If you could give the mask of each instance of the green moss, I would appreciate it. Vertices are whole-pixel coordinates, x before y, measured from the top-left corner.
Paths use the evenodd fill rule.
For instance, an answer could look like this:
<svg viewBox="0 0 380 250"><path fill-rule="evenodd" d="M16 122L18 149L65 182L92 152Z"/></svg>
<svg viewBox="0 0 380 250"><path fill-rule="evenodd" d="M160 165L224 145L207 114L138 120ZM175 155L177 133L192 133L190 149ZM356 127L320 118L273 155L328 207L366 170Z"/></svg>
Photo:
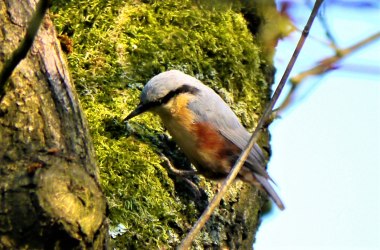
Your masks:
<svg viewBox="0 0 380 250"><path fill-rule="evenodd" d="M250 107L251 111L256 112L261 110L263 101L257 93L264 93L268 88L260 69L259 49L252 36L242 15L230 9L213 10L198 8L190 0L172 1L154 1L150 4L144 4L137 1L100 1L89 4L85 1L74 1L59 3L54 7L55 15L54 21L60 33L67 34L72 37L74 44L74 51L69 57L71 67L75 69L73 75L76 85L84 96L100 90L106 92L107 101L112 102L112 96L107 91L137 83L143 84L154 75L166 70L176 68L193 75L218 90L224 88L231 92L234 98L230 102L241 114L247 107L241 108L240 98ZM252 119L250 114L245 120L246 125L252 127Z"/></svg>
<svg viewBox="0 0 380 250"><path fill-rule="evenodd" d="M54 1L52 9L54 22L59 33L67 35L73 40L74 51L68 55L72 76L88 120L97 155L103 189L107 197L110 210L111 225L123 224L126 228L126 233L116 239L116 247L140 249L155 246L178 243L178 233L187 230L199 214L196 205L190 201L183 202L177 198L175 184L161 165L161 160L157 154L161 149L153 141L165 133L158 119L150 115L145 115L136 118L127 126L120 122L135 106L142 87L152 76L168 69L178 69L195 76L212 87L225 98L241 118L245 125L252 127L269 95L269 86L260 68L262 64L260 49L253 36L247 28L247 24L242 14L226 5L221 8L202 7L189 0L145 1L132 0L126 1L113 1L97 0L89 2L82 0ZM213 189L205 184L207 190ZM190 220L185 218L192 215Z"/></svg>

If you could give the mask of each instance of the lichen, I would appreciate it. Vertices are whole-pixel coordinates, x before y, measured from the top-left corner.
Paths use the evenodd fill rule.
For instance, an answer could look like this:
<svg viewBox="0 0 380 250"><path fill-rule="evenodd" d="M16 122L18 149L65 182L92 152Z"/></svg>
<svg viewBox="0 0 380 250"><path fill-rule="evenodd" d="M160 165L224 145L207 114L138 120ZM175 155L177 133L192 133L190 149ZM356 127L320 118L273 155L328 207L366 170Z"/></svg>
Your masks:
<svg viewBox="0 0 380 250"><path fill-rule="evenodd" d="M245 126L252 127L268 98L270 85L266 80L261 68L264 60L254 35L248 30L246 20L236 7L226 5L221 8L216 8L201 6L197 1L183 0L152 1L122 0L107 1L103 0L86 1L80 0L54 1L52 9L54 22L59 34L69 37L73 44L73 52L67 55L72 76L88 121L97 156L103 190L107 197L112 225L123 224L126 229L123 235L117 237L114 243L117 248L141 249L179 244L179 233L186 232L199 215L198 207L192 199L186 201L177 197L176 181L169 177L159 155L163 149L160 145L160 140L168 137L157 118L149 114L136 117L128 126L120 121L137 105L141 87L154 75L169 69L178 69L196 77L219 92L242 119ZM197 243L198 249L201 244L211 245L214 238L210 235L202 235L203 243ZM201 177L202 187L212 193L213 188Z"/></svg>

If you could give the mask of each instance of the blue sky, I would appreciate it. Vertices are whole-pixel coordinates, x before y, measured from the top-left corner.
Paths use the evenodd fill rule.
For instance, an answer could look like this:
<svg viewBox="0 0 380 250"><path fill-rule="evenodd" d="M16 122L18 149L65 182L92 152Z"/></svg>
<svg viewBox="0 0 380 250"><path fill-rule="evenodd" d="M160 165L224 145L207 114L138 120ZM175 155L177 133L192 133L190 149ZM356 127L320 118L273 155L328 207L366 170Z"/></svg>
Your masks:
<svg viewBox="0 0 380 250"><path fill-rule="evenodd" d="M380 39L348 57L340 64L340 68L321 77L311 77L298 92L299 99L293 106L271 125L273 156L269 165L269 172L278 185L278 190L286 205L286 209L283 213L276 210L270 215L264 218L254 246L255 250L341 250L380 250ZM380 3L375 7L369 8L330 4L328 0L323 12L340 47L349 46L380 30ZM294 69L292 75L307 69L319 60L334 53L315 39L309 39L306 44ZM277 74L277 83L292 53L300 33L296 32L279 44L276 58ZM299 6L290 10L297 23L298 27L302 28L308 17L309 9L300 2ZM317 21L311 31L311 36L326 40L320 25Z"/></svg>

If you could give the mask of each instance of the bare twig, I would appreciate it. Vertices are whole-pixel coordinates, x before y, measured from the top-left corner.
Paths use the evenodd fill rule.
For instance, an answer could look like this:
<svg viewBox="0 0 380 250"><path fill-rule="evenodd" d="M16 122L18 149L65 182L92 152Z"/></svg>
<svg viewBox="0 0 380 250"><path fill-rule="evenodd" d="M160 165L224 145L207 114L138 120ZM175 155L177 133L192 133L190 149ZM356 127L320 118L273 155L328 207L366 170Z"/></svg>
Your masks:
<svg viewBox="0 0 380 250"><path fill-rule="evenodd" d="M214 197L206 209L178 248L180 250L184 250L190 248L192 242L198 234L201 229L205 224L215 209L226 192L231 183L233 182L240 170L248 156L258 137L260 131L263 126L268 118L271 114L273 108L284 86L291 71L307 37L312 24L314 20L319 8L324 0L317 0L313 8L312 12L306 25L303 31L300 39L291 58L279 84L263 114L260 119L256 128L252 135L248 144L231 170L229 174L218 193Z"/></svg>
<svg viewBox="0 0 380 250"><path fill-rule="evenodd" d="M24 38L17 49L14 51L9 60L4 63L4 67L0 73L0 101L5 93L5 84L8 79L11 75L13 71L19 63L26 55L33 43L36 34L38 30L44 16L49 6L49 0L40 0L36 8L36 11L31 19Z"/></svg>
<svg viewBox="0 0 380 250"><path fill-rule="evenodd" d="M369 43L379 38L380 38L380 32L378 32L363 40L356 44L345 49L340 49L342 50L337 49L335 55L331 57L329 57L321 61L317 66L313 67L313 68L301 73L296 76L291 78L291 82L296 84L300 83L303 79L309 76L322 74L323 73L332 69L334 64L338 62L338 61L351 54L357 50L363 47Z"/></svg>
<svg viewBox="0 0 380 250"><path fill-rule="evenodd" d="M291 84L291 88L285 99L281 105L278 109L279 113L289 106L294 98L294 94L297 89L302 81L306 78L310 76L323 74L335 68L336 63L337 63L341 60L350 55L357 50L374 41L380 38L380 32L378 32L345 49L336 49L335 55L324 59L318 64L314 67L299 74L295 76L290 79Z"/></svg>
<svg viewBox="0 0 380 250"><path fill-rule="evenodd" d="M325 34L329 41L329 46L333 48L333 49L337 49L337 45L336 40L332 34L332 33L325 18L327 16L323 14L325 13L323 12L327 9L325 8L323 8L319 13L317 16L317 17L325 32ZM307 2L310 3L310 7L312 7L311 2Z"/></svg>

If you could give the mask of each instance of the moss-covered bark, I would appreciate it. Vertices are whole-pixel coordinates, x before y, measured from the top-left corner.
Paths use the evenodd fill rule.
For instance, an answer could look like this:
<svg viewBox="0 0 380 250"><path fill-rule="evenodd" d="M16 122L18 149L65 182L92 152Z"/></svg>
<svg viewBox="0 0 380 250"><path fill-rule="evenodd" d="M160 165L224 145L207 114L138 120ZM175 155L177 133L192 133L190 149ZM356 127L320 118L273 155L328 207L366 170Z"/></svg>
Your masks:
<svg viewBox="0 0 380 250"><path fill-rule="evenodd" d="M106 203L98 182L98 172L96 168L93 146L89 137L88 129L75 92L72 87L66 63L61 52L51 20L46 16L33 45L26 58L21 61L8 81L0 101L0 249L102 249L107 243L108 228L105 215ZM6 1L0 1L0 69L2 69L5 61L9 59L25 34L26 28L36 6L36 1Z"/></svg>
<svg viewBox="0 0 380 250"><path fill-rule="evenodd" d="M157 248L170 249L177 245L201 213L217 189L216 184L201 177L192 178L199 188L199 197L187 182L171 174L162 166L161 154L168 156L177 168L188 168L189 164L176 147L156 117L149 114L138 117L128 124L124 124L120 121L134 108L143 85L154 75L169 69L178 69L195 76L216 90L233 108L248 128L252 128L269 97L273 72L269 53L263 53L263 40L258 37L266 22L263 12L254 1L242 1L238 4L225 1L221 4L216 2L181 0L152 1L118 0L111 1L91 0L53 1L54 22L66 46L73 47L68 56L71 71L89 122L100 168L101 184L108 199L115 246L120 249L152 249ZM194 244L194 249L214 248L249 249L252 245L259 218L260 210L265 199L256 189L237 182ZM271 13L276 14L273 3L265 6ZM268 149L268 135L262 138L262 145ZM260 25L255 29L249 29L248 25Z"/></svg>

